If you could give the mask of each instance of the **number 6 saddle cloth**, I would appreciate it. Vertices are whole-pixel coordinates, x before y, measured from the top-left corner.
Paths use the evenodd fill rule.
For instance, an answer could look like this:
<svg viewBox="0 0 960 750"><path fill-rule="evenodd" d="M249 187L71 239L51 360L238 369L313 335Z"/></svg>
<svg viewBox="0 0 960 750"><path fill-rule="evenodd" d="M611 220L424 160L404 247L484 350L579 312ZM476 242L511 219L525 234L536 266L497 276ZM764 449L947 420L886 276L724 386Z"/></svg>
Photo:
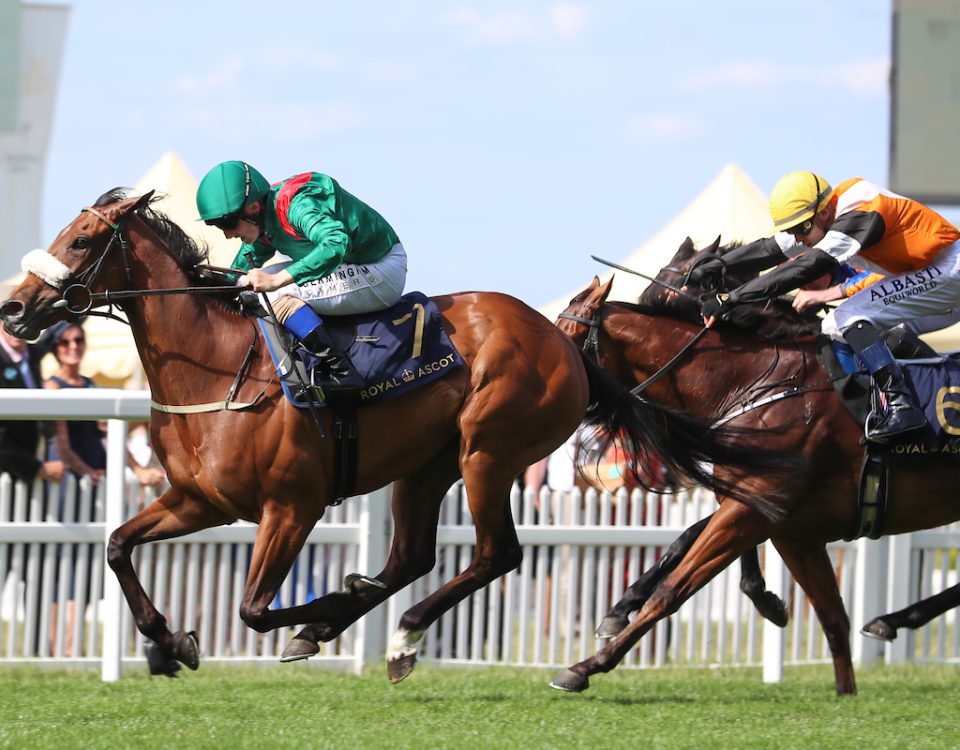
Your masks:
<svg viewBox="0 0 960 750"><path fill-rule="evenodd" d="M411 292L404 295L394 306L382 311L354 316L330 316L323 318L326 329L340 350L347 354L366 385L356 399L358 405L372 403L401 395L443 376L462 365L463 361L443 327L439 310L431 300L420 292ZM303 392L303 385L313 382L310 374L315 358L301 346L293 345L295 339L285 328L278 331L269 319L258 319L286 397L296 406L302 408L325 404L294 395ZM294 354L292 361L286 352L292 350ZM307 394L315 394L315 389L308 389ZM287 345L280 343L281 334Z"/></svg>

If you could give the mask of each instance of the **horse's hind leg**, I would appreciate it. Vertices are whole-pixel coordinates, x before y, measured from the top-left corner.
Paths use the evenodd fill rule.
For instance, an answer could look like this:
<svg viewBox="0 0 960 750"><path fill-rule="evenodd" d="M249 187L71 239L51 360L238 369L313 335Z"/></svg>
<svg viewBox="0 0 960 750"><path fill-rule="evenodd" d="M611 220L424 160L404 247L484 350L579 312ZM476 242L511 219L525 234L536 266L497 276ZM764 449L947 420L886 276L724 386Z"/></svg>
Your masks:
<svg viewBox="0 0 960 750"><path fill-rule="evenodd" d="M136 546L158 540L174 538L207 528L233 522L234 518L227 516L210 504L186 495L171 487L158 498L111 534L107 551L108 563L116 575L140 632L157 644L160 654L150 658L150 672L174 677L180 668L180 662L195 670L199 664L199 648L193 633L170 633L164 617L156 608L142 586L131 561L132 551Z"/></svg>
<svg viewBox="0 0 960 750"><path fill-rule="evenodd" d="M897 636L897 630L904 627L912 629L916 629L928 623L933 619L960 605L960 584L956 584L935 595L917 602L899 611L876 617L862 627L860 632L864 635L889 642L895 640Z"/></svg>
<svg viewBox="0 0 960 750"><path fill-rule="evenodd" d="M436 557L436 533L441 505L447 491L460 475L457 460L457 445L453 444L432 462L409 476L394 482L391 503L394 526L394 533L390 553L384 568L372 579L375 583L359 586L347 584L344 591L329 594L306 606L313 611L308 625L292 640L283 653L282 660L289 661L310 657L319 651L319 642L332 640L363 615L418 578L433 570Z"/></svg>
<svg viewBox="0 0 960 750"><path fill-rule="evenodd" d="M856 694L856 685L849 643L850 625L838 588L834 570L825 547L796 547L775 538L774 543L797 582L810 599L825 634L834 664L836 689L837 695Z"/></svg>
<svg viewBox="0 0 960 750"><path fill-rule="evenodd" d="M737 502L726 502L716 511L705 529L673 571L656 589L630 624L618 635L591 657L574 665L550 682L552 687L569 692L581 692L589 686L589 676L598 672L610 672L647 632L660 620L672 614L688 599L750 546L756 546L768 536L770 530L769 523L756 512Z"/></svg>
<svg viewBox="0 0 960 750"><path fill-rule="evenodd" d="M469 507L474 520L476 535L474 555L468 567L423 600L406 611L401 617L398 629L391 638L387 654L388 676L391 682L398 682L410 674L416 661L416 644L428 627L453 606L499 577L519 566L522 554L509 506L509 490L515 473L508 473L501 464L480 466L475 462L465 462L464 477Z"/></svg>

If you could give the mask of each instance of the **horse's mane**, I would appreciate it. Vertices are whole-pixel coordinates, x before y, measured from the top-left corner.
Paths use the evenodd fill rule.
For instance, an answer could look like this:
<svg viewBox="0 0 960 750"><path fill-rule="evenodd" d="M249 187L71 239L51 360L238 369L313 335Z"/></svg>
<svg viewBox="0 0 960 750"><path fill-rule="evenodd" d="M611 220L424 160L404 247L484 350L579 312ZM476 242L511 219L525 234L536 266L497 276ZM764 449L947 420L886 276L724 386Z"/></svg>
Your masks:
<svg viewBox="0 0 960 750"><path fill-rule="evenodd" d="M208 262L209 250L205 243L198 243L165 214L153 208L149 205L161 199L162 194L155 194L150 200L148 205L143 207L138 212L139 217L154 231L169 250L182 268L191 278L199 283L211 283L208 279L197 273L195 266ZM94 202L93 207L103 207L127 198L132 192L130 188L116 187L102 195Z"/></svg>
<svg viewBox="0 0 960 750"><path fill-rule="evenodd" d="M781 297L770 300L762 304L738 304L720 325L727 330L738 330L773 340L780 340L814 336L819 333L821 320L813 309L800 314L793 308L790 300ZM652 315L665 315L696 324L702 324L699 299L704 295L717 292L691 285L687 287L688 296L671 295L666 288L658 284L651 284L644 290L636 304L618 303L642 313ZM658 274L657 279L675 285L683 283L687 272L701 255L694 250L692 243L684 243L672 262ZM756 277L757 273L728 274L725 279L726 290L733 289ZM720 256L740 246L739 242L718 247L714 246L708 251Z"/></svg>

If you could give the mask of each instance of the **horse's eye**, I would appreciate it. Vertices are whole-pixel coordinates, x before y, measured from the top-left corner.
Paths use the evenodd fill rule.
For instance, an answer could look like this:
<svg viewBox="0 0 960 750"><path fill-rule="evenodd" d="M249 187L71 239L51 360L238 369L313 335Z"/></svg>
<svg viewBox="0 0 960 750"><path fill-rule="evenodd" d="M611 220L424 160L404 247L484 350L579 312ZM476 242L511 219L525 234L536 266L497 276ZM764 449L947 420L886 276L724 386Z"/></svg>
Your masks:
<svg viewBox="0 0 960 750"><path fill-rule="evenodd" d="M88 238L84 236L79 236L71 243L71 248L77 250L84 250L88 248L90 243Z"/></svg>

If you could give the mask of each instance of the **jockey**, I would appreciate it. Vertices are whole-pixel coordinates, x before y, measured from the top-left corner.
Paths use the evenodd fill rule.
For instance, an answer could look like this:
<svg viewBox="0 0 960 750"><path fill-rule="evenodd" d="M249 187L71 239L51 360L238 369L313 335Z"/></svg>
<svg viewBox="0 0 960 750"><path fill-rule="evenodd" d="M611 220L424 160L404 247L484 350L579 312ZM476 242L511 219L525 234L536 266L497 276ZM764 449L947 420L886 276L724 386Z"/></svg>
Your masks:
<svg viewBox="0 0 960 750"><path fill-rule="evenodd" d="M867 439L879 441L926 426L926 421L903 377L902 371L879 334L902 323L917 333L937 330L960 320L960 231L927 206L882 189L859 177L848 180L833 188L819 175L803 171L786 174L774 187L769 200L775 235L742 246L718 259L710 259L695 268L689 279L693 284L719 280L725 268L760 272L793 257L792 261L750 281L729 293L707 297L700 308L706 325L710 327L736 304L763 301L800 287L850 261L857 268L882 274L884 278L846 298L825 317L822 328L833 340L845 341L859 356L886 397L887 409L882 418L868 426Z"/></svg>
<svg viewBox="0 0 960 750"><path fill-rule="evenodd" d="M201 220L220 229L228 239L238 237L244 242L231 267L247 272L237 283L269 294L277 318L320 360L321 381L314 384L330 391L356 391L364 384L346 353L340 350L326 331L320 315L349 315L383 310L395 304L403 293L407 269L406 254L395 232L381 215L342 188L332 177L312 171L300 174L271 186L257 170L243 161L226 161L212 168L199 184L196 199ZM261 269L264 263L278 253L289 259Z"/></svg>

